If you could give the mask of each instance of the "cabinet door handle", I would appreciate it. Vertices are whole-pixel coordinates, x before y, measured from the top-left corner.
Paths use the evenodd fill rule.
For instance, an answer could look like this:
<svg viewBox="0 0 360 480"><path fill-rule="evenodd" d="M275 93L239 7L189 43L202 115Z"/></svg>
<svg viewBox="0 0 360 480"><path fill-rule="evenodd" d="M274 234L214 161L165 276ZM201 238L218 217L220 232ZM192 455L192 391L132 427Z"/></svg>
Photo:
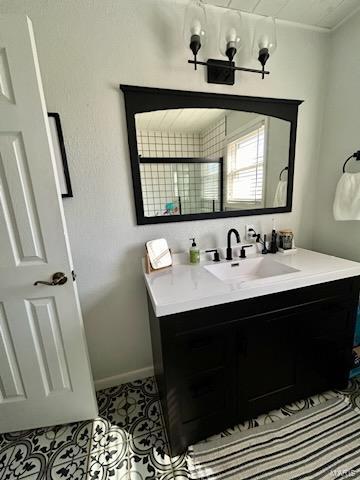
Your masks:
<svg viewBox="0 0 360 480"><path fill-rule="evenodd" d="M192 385L190 388L192 395L193 398L197 398L208 394L212 392L214 389L214 385L211 383L205 383L207 384L197 385Z"/></svg>
<svg viewBox="0 0 360 480"><path fill-rule="evenodd" d="M340 305L335 303L328 303L323 305L322 306L322 311L334 313L337 313L342 311L346 311L346 309L344 305Z"/></svg>
<svg viewBox="0 0 360 480"><path fill-rule="evenodd" d="M204 338L196 339L190 342L189 347L190 350L192 351L201 349L211 345L212 341L212 338L210 337L206 337Z"/></svg>
<svg viewBox="0 0 360 480"><path fill-rule="evenodd" d="M243 337L238 339L238 352L244 354L244 356L247 352L248 344L246 337Z"/></svg>

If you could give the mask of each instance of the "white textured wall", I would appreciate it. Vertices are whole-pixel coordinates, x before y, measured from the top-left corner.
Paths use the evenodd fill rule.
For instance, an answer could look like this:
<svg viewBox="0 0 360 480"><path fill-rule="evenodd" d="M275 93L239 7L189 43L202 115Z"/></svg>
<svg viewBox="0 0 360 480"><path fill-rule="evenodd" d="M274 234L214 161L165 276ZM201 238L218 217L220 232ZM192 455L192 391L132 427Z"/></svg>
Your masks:
<svg viewBox="0 0 360 480"><path fill-rule="evenodd" d="M332 210L336 185L342 173L342 167L345 159L351 154L360 148L360 57L359 53L360 37L360 12L334 32L331 38L331 52L328 79L323 133L321 143L322 147L320 161L318 167L317 184L316 221L314 225L314 249L360 262L360 221L335 222ZM360 172L360 162L353 160L347 164L347 172Z"/></svg>
<svg viewBox="0 0 360 480"><path fill-rule="evenodd" d="M280 26L278 30L278 51L269 64L271 75L265 80L250 74L237 74L235 87L208 85L205 81L205 70L194 71L186 62L189 55L182 38L183 6L172 0L0 0L0 13L27 13L33 20L48 110L60 112L75 198L64 201L93 371L95 379L135 370L152 364L144 284L141 276L140 263L144 242L149 239L164 236L173 250L189 248L189 237L196 236L202 248L223 244L228 227L237 227L243 235L245 222L255 221L266 230L272 228L271 216L217 220L150 226L137 226L135 221L123 99L118 87L119 83L168 88L299 99L306 100L300 109L296 163L293 213L276 215L277 227L294 227L298 245L312 246L312 216L314 201L314 169L318 156L324 68L324 62L327 55L327 34L290 26ZM212 56L217 56L217 32L209 25L213 40L208 45ZM256 61L245 60L247 65L257 65ZM352 49L355 59L356 43Z"/></svg>
<svg viewBox="0 0 360 480"><path fill-rule="evenodd" d="M266 201L265 205L269 207L274 205L274 201L275 195L279 181L279 176L284 167L289 165L286 156L286 152L288 151L289 147L290 123L283 120L271 117L268 124L267 160L266 171ZM283 172L281 176L282 180L288 180L287 172Z"/></svg>

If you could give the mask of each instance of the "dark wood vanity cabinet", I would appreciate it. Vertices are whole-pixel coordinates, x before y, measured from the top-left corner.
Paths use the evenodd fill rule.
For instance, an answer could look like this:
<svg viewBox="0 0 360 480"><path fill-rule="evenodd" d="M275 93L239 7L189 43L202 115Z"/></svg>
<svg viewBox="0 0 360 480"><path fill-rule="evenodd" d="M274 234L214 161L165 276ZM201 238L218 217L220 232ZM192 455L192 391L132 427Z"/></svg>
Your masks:
<svg viewBox="0 0 360 480"><path fill-rule="evenodd" d="M176 455L182 452L191 444L259 414L313 394L333 388L345 388L348 380L360 283L360 277L346 279L249 299L156 318L150 300L149 309L155 373L158 386L172 454Z"/></svg>

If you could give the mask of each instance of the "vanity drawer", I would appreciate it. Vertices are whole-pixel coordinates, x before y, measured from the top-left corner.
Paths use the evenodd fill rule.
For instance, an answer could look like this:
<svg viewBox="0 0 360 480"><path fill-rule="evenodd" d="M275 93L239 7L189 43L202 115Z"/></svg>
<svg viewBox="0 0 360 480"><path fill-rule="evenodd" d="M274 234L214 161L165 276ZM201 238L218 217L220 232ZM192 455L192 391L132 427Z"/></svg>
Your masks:
<svg viewBox="0 0 360 480"><path fill-rule="evenodd" d="M224 369L220 368L215 370L209 371L199 375L193 376L185 381L182 388L179 393L181 409L181 421L185 423L211 415L216 415L217 412L221 413L226 411L226 402L227 398L226 389L226 375Z"/></svg>
<svg viewBox="0 0 360 480"><path fill-rule="evenodd" d="M194 333L187 335L181 335L177 336L177 342L176 355L177 355L184 360L181 364L181 368L184 374L191 372L195 373L226 365L227 339L226 333L217 329L211 329Z"/></svg>

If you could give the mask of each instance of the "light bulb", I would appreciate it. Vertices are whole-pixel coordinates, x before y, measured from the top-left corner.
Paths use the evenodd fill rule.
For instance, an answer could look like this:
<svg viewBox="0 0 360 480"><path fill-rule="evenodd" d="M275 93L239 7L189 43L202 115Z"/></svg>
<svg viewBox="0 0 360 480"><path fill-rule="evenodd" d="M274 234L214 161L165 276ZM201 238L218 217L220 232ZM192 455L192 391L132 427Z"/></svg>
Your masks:
<svg viewBox="0 0 360 480"><path fill-rule="evenodd" d="M258 49L266 48L268 49L270 53L274 53L274 52L276 48L276 44L273 38L272 40L268 35L264 34L264 35L259 36L258 43Z"/></svg>
<svg viewBox="0 0 360 480"><path fill-rule="evenodd" d="M229 30L226 38L227 42L235 42L237 38L237 33L235 28L230 28Z"/></svg>
<svg viewBox="0 0 360 480"><path fill-rule="evenodd" d="M225 10L221 18L221 22L219 38L219 49L221 54L229 59L230 63L237 53L241 50L243 44L244 28L242 23L242 19L241 15L239 11L231 10Z"/></svg>
<svg viewBox="0 0 360 480"><path fill-rule="evenodd" d="M195 19L190 29L191 35L201 35L201 22L197 19Z"/></svg>

